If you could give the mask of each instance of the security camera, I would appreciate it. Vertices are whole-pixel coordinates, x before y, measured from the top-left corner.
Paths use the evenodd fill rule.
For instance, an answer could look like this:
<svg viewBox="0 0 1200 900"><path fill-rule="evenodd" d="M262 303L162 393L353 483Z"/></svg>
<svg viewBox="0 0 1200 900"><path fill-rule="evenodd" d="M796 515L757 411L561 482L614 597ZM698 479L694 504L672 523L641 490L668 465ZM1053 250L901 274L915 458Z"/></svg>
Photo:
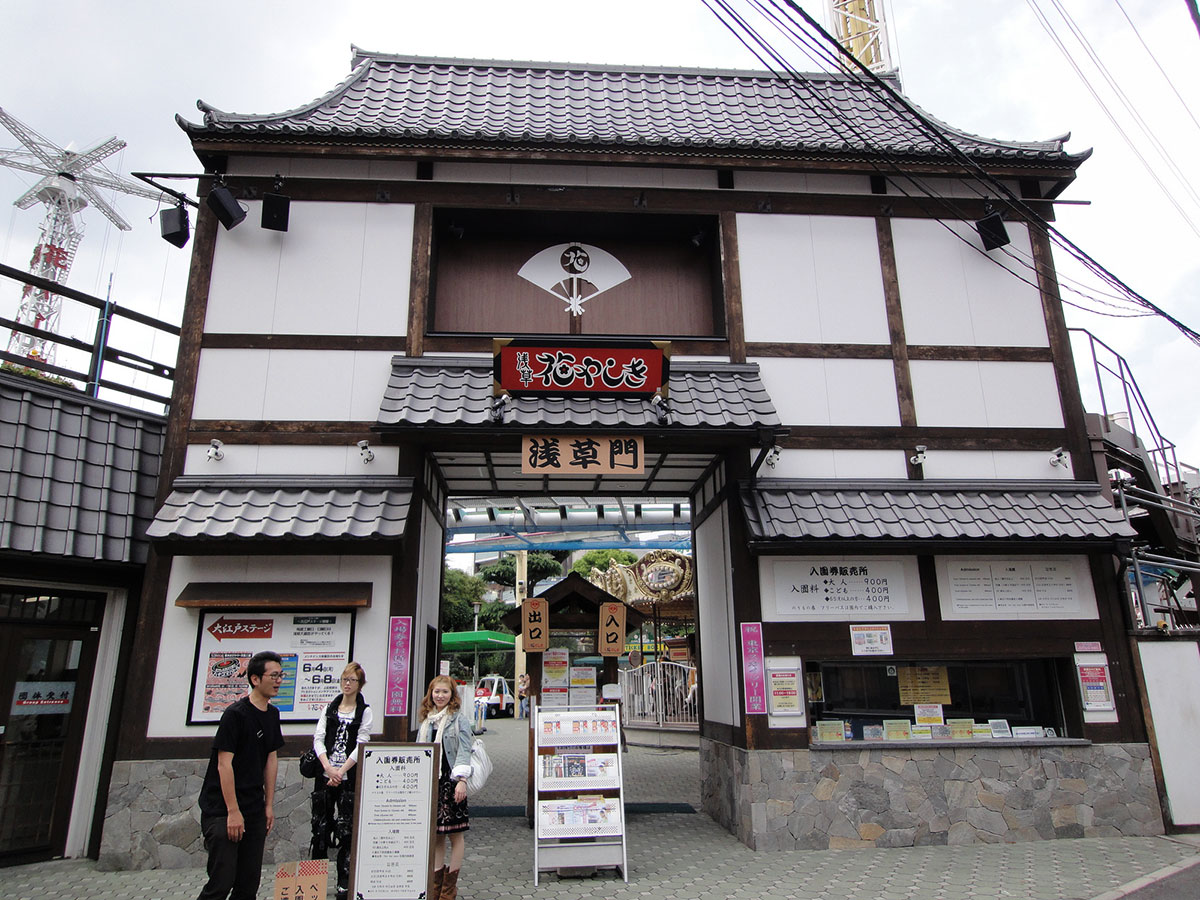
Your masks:
<svg viewBox="0 0 1200 900"><path fill-rule="evenodd" d="M206 452L206 458L210 461L221 461L224 457L223 448L223 442L217 439L211 439L209 448Z"/></svg>
<svg viewBox="0 0 1200 900"><path fill-rule="evenodd" d="M357 446L360 452L361 457L364 464L368 464L376 457L370 448L368 440L362 440L357 442Z"/></svg>
<svg viewBox="0 0 1200 900"><path fill-rule="evenodd" d="M910 457L910 463L915 466L923 465L926 460L927 445L915 445L915 454Z"/></svg>
<svg viewBox="0 0 1200 900"><path fill-rule="evenodd" d="M1058 447L1053 450L1049 460L1050 466L1060 466L1067 467L1069 464L1064 448Z"/></svg>

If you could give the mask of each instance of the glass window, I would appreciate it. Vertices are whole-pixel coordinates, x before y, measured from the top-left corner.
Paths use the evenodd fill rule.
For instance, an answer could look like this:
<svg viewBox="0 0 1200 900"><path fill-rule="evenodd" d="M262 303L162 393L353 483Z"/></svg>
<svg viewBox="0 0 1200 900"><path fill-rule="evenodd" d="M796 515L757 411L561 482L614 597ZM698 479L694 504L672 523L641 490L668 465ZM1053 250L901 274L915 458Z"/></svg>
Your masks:
<svg viewBox="0 0 1200 900"><path fill-rule="evenodd" d="M1004 719L1012 726L1054 727L1056 734L1064 734L1058 683L1053 660L954 662L907 661L895 660L884 663L830 662L807 665L809 702L813 721L842 720L849 723L854 740L863 740L863 726L882 726L886 719L915 721L911 696L902 699L899 674L904 667L919 666L927 670L943 669L949 702L941 701L944 720L958 718L984 722L990 719Z"/></svg>

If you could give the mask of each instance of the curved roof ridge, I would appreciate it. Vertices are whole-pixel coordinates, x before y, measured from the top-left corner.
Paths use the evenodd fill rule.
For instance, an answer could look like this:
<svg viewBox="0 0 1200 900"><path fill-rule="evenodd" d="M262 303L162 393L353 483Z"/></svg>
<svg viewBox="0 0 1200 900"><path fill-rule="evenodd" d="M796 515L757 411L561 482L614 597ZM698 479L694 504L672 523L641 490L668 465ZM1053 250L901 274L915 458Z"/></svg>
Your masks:
<svg viewBox="0 0 1200 900"><path fill-rule="evenodd" d="M780 77L768 70L646 65L603 63L581 63L557 61L516 60L427 56L367 51L352 44L352 66L356 67L366 60L390 63L524 70L528 69L561 72L590 72L625 74L708 75L775 80ZM869 80L853 73L817 71L802 73L803 77L819 80L842 81L869 83ZM884 80L899 81L894 75L883 75Z"/></svg>
<svg viewBox="0 0 1200 900"><path fill-rule="evenodd" d="M220 120L227 123L242 122L264 122L302 116L313 112L348 91L366 72L366 63L359 65L353 65L350 73L332 89L312 100L290 109L270 114L248 113L232 113L223 111L201 99L197 99L195 106L204 113L204 125L209 126ZM187 131L187 126L198 127L176 114L176 119Z"/></svg>
<svg viewBox="0 0 1200 900"><path fill-rule="evenodd" d="M937 130L960 152L979 159L1030 165L1078 166L1090 154L1074 155L1064 150L1064 136L1046 141L1018 141L984 137L952 127L904 97L902 101L858 73L807 73L790 80L769 71L598 65L442 58L368 52L352 45L352 71L335 88L306 104L273 115L229 113L198 100L205 121L199 126L175 117L190 136L215 135L254 140L303 138L335 141L412 140L477 146L483 144L550 146L579 151L598 146L634 148L639 152L686 149L741 154L775 150L791 156L845 157L859 155L944 160L956 155L928 130ZM906 106L930 124L927 129Z"/></svg>

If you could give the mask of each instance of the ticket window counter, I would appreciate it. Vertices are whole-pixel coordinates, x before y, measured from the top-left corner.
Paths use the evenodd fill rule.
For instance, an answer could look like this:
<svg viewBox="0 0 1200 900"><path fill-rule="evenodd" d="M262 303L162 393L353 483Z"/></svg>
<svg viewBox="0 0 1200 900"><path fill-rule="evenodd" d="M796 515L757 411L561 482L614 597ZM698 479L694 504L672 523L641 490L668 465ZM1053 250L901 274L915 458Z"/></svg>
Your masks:
<svg viewBox="0 0 1200 900"><path fill-rule="evenodd" d="M806 681L814 741L829 739L828 723L843 722L844 741L882 740L887 723L906 719L918 726L917 703L938 704L943 723L972 721L977 724L1003 720L1011 728L1038 728L1043 737L1082 737L1082 719L1066 715L1067 710L1078 710L1078 699L1063 696L1064 685L1069 686L1069 660L953 661L824 662L806 665Z"/></svg>

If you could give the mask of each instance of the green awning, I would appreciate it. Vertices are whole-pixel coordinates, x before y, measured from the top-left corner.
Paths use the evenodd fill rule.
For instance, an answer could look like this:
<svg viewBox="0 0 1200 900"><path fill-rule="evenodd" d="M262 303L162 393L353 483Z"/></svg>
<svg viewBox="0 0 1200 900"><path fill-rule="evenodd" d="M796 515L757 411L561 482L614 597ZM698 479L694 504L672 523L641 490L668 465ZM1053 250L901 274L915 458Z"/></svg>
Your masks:
<svg viewBox="0 0 1200 900"><path fill-rule="evenodd" d="M444 633L441 636L441 647L443 652L468 652L476 650L487 651L515 650L515 635L488 630Z"/></svg>

